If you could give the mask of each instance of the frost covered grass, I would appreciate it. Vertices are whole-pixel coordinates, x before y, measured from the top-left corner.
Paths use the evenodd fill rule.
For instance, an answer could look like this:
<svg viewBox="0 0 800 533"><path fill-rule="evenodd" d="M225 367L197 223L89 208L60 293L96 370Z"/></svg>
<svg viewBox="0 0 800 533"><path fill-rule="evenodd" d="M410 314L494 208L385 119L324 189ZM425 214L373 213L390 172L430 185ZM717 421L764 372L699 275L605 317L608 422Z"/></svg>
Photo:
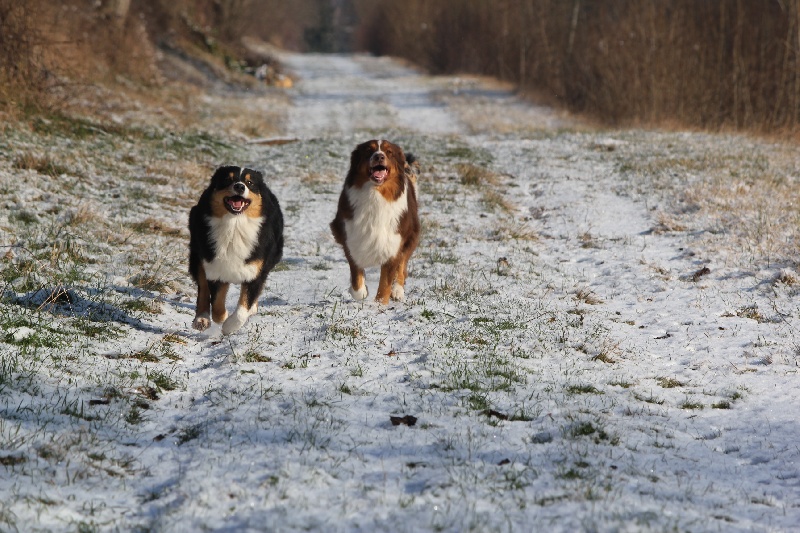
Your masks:
<svg viewBox="0 0 800 533"><path fill-rule="evenodd" d="M134 131L99 119L53 120L50 128L6 124L0 147L2 254L0 318L0 451L1 529L102 530L303 529L456 531L540 527L550 530L786 530L798 521L797 437L792 408L797 399L797 311L791 216L779 212L762 234L785 244L767 249L756 238L759 206L734 195L741 223L727 214L733 203L717 196L726 175L742 176L761 200L786 206L797 164L787 147L749 140L745 151L763 160L756 166L739 152L742 138L635 131L595 131L552 122L550 113L525 106L509 95L446 92L453 80L422 78L385 59L288 56L291 67L307 75L278 130L297 143L249 144L236 128L186 130L157 124L143 111ZM236 336L191 331L195 292L186 273L187 213L215 166L230 162L263 168L287 220L285 260L271 274L257 313ZM419 156L423 239L411 263L406 302L385 307L349 299L347 265L327 231L354 144L379 134ZM251 100L257 109L286 106L285 95L262 95ZM409 93L423 112L406 120ZM368 272L368 285L375 286L378 272Z"/></svg>

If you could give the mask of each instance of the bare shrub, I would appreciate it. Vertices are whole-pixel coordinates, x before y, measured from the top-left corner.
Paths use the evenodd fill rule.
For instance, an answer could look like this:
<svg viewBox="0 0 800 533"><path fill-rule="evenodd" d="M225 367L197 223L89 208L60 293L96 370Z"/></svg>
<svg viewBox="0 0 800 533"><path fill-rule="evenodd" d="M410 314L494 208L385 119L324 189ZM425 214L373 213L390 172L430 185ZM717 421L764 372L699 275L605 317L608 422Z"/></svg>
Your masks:
<svg viewBox="0 0 800 533"><path fill-rule="evenodd" d="M321 0L300 0L289 3L278 0L155 0L147 2L133 2L129 0L108 0L93 2L82 0L0 0L0 107L16 104L20 107L62 112L68 107L85 105L92 98L87 96L87 87L98 82L116 84L123 87L163 85L166 72L183 81L173 65L164 56L175 55L209 77L238 85L256 84L255 78L247 75L271 59L247 49L241 40L249 36L299 49L303 48L303 35L306 28L320 23ZM271 71L277 71L277 65L271 63ZM88 103L102 107L103 102Z"/></svg>
<svg viewBox="0 0 800 533"><path fill-rule="evenodd" d="M557 99L573 110L590 113L612 122L652 121L715 128L732 127L758 130L797 129L800 122L800 0L773 1L749 0L642 2L635 0L500 0L492 3L479 0L413 0L400 7L398 2L380 0L372 2L357 34L360 46L374 53L404 56L435 72L468 72L496 76Z"/></svg>

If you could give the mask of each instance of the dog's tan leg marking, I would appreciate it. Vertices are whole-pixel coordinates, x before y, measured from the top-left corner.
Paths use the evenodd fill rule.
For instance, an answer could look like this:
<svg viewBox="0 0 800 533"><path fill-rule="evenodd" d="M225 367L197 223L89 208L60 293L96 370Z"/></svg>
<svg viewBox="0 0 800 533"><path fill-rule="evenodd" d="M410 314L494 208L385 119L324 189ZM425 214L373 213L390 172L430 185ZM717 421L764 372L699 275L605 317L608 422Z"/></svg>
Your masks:
<svg viewBox="0 0 800 533"><path fill-rule="evenodd" d="M259 272L263 269L264 261L259 259L257 259L247 262L246 261L246 265L255 267L255 270Z"/></svg>
<svg viewBox="0 0 800 533"><path fill-rule="evenodd" d="M240 287L240 294L236 311L226 319L222 326L222 331L224 335L232 334L243 326L249 317L257 311L257 301L253 303L252 309L247 307L248 302L246 285L242 284Z"/></svg>
<svg viewBox="0 0 800 533"><path fill-rule="evenodd" d="M225 305L226 296L229 288L229 283L220 283L219 287L215 295L214 300L212 303L212 318L215 323L221 323L226 320L228 314Z"/></svg>
<svg viewBox="0 0 800 533"><path fill-rule="evenodd" d="M409 257L406 255L402 255L400 259L400 263L397 270L396 278L391 289L391 298L398 301L404 301L404 286L407 275L407 264Z"/></svg>
<svg viewBox="0 0 800 533"><path fill-rule="evenodd" d="M395 257L382 265L379 284L375 300L383 304L388 304L392 290L392 286L397 276L399 264L399 258Z"/></svg>
<svg viewBox="0 0 800 533"><path fill-rule="evenodd" d="M210 325L210 309L211 305L210 298L210 294L204 268L201 263L199 268L197 284L198 286L198 294L196 304L196 313L192 325L194 329L201 331L207 329Z"/></svg>

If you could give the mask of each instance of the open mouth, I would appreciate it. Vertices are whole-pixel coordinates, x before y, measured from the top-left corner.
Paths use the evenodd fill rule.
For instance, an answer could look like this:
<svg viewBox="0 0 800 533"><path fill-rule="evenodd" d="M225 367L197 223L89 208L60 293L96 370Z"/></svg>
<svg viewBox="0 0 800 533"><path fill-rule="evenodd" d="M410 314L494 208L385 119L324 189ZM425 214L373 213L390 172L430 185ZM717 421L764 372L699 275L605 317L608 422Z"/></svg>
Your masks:
<svg viewBox="0 0 800 533"><path fill-rule="evenodd" d="M382 184L388 176L388 168L382 165L378 165L370 168L370 179L374 182L378 184Z"/></svg>
<svg viewBox="0 0 800 533"><path fill-rule="evenodd" d="M224 198L225 205L230 212L234 214L239 214L243 212L250 205L251 201L241 196L233 196Z"/></svg>

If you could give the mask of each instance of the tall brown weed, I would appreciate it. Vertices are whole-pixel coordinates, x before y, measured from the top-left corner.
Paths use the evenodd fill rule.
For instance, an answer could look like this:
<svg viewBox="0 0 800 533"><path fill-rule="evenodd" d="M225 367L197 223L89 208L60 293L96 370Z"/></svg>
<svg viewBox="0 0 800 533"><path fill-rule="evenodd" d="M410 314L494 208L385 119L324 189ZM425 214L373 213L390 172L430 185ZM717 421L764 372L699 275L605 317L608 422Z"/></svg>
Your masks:
<svg viewBox="0 0 800 533"><path fill-rule="evenodd" d="M379 0L363 4L366 13L358 32L361 46L374 53L398 55L410 59L435 72L489 74L557 99L574 111L589 113L611 122L675 122L695 127L712 128L730 127L764 131L797 130L800 125L800 0L740 0L645 2L634 0L414 0L402 3Z"/></svg>

